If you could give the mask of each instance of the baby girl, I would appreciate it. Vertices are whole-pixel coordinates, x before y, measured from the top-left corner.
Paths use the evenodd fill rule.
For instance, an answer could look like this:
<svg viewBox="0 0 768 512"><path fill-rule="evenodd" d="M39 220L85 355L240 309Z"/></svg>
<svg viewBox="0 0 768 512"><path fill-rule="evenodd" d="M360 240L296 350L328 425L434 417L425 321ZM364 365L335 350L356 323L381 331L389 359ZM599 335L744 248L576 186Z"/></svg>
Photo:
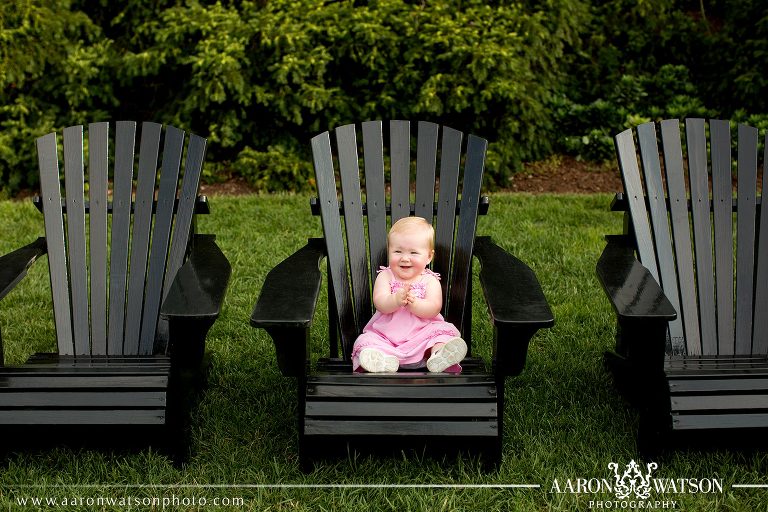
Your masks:
<svg viewBox="0 0 768 512"><path fill-rule="evenodd" d="M442 293L438 275L427 268L434 255L434 229L430 223L419 217L408 217L399 220L392 227L388 236L388 267L381 267L374 285L373 300L376 312L355 342L352 353L353 369L357 371L380 372L394 372L401 368L420 368L426 366L430 372L450 372L457 373L462 370L458 363L466 356L467 346L454 325L445 321L440 313L442 306Z"/></svg>

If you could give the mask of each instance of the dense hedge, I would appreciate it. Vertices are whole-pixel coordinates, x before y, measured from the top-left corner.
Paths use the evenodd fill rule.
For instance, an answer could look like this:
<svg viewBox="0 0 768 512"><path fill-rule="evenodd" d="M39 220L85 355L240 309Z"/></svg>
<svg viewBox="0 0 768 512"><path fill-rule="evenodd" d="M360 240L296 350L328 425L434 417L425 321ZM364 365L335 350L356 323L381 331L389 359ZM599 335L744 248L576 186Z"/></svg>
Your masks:
<svg viewBox="0 0 768 512"><path fill-rule="evenodd" d="M744 121L761 128L768 128L768 73L768 2L761 0L593 0L590 5L590 17L582 32L580 49L571 60L567 85L555 107L564 135L557 139L563 150L590 159L613 158L612 135L625 128L646 121L666 118L715 117Z"/></svg>
<svg viewBox="0 0 768 512"><path fill-rule="evenodd" d="M502 186L521 162L564 151L599 159L611 156L610 134L638 120L672 116L759 114L753 121L761 123L767 106L764 69L768 55L768 7L758 0L681 1L665 0L431 0L262 0L258 1L90 0L7 0L0 5L0 187L8 192L36 184L33 138L56 128L106 119L150 119L173 124L209 136L208 180L239 173L262 190L304 189L311 182L306 143L312 134L344 123L377 118L425 119L453 125L491 139L488 162L491 181Z"/></svg>

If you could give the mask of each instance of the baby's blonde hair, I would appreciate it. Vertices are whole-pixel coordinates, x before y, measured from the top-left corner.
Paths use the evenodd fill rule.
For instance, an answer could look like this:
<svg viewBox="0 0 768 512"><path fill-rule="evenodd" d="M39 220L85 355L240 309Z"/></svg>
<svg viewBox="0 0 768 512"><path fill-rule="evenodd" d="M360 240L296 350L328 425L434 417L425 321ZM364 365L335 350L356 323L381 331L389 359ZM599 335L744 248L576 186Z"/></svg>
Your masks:
<svg viewBox="0 0 768 512"><path fill-rule="evenodd" d="M428 237L430 250L434 250L434 228L427 220L421 217L405 217L395 222L392 226L389 232L388 239L394 232L394 234L419 232Z"/></svg>

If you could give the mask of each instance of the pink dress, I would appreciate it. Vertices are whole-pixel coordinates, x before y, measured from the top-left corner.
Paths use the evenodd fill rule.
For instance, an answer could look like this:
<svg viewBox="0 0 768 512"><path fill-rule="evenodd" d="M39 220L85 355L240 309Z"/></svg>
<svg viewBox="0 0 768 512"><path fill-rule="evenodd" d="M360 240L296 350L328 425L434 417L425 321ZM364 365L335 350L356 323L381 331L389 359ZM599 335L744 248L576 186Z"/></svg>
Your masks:
<svg viewBox="0 0 768 512"><path fill-rule="evenodd" d="M403 306L391 313L385 314L376 311L355 342L352 351L353 372L360 368L359 353L364 348L374 348L389 355L393 355L398 358L401 368L418 368L426 366L425 352L437 343L443 343L461 335L452 323L446 322L440 313L431 319L420 318ZM410 285L420 299L426 296L427 281L423 279ZM405 285L392 276L390 283L390 293L395 293ZM426 268L422 275L440 279L439 275ZM461 372L461 367L457 363L444 371L448 372ZM392 272L389 267L381 267L380 272Z"/></svg>

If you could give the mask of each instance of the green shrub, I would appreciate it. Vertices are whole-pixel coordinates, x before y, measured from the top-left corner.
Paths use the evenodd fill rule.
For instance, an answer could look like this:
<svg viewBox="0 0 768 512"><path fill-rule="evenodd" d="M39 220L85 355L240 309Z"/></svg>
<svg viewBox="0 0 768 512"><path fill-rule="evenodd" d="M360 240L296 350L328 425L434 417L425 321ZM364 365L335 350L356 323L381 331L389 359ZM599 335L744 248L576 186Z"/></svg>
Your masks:
<svg viewBox="0 0 768 512"><path fill-rule="evenodd" d="M544 158L554 152L569 152L594 161L613 157L612 136L626 127L647 120L693 116L744 117L767 116L768 4L758 0L712 0L706 3L677 0L515 0L507 2L480 0L219 0L127 0L121 3L104 0L9 0L0 4L0 190L10 193L37 184L34 138L65 126L103 120L134 119L170 123L210 138L205 179L216 180L238 173L261 190L303 190L309 182L308 140L314 134L343 124L371 119L423 119L451 126L489 138L488 178L491 185L504 186L522 161Z"/></svg>
<svg viewBox="0 0 768 512"><path fill-rule="evenodd" d="M229 166L264 190L301 189L306 182L306 166L297 163L312 134L338 125L368 119L426 119L476 133L491 140L488 164L490 180L501 185L520 162L550 153L554 120L549 105L563 80L562 58L577 40L584 7L582 1L489 3L484 0L444 0L424 3L401 0L354 1L274 0L267 2L152 2L137 0L125 2L73 1L50 12L36 6L35 15L56 27L36 35L52 41L38 50L35 70L19 69L17 82L36 80L36 86L23 95L2 92L3 105L33 106L35 116L24 116L19 109L7 111L6 129L16 127L6 145L25 162L2 160L3 186L12 188L33 184L33 159L28 150L30 132L44 126L46 131L71 123L87 122L96 117L155 119L210 136L208 159L221 169ZM3 27L24 26L24 21L12 21ZM6 5L0 11L5 14L14 10ZM83 34L85 43L75 42Z"/></svg>
<svg viewBox="0 0 768 512"><path fill-rule="evenodd" d="M82 12L71 10L68 1L52 2L41 0L9 0L0 4L0 190L10 193L37 184L37 172L34 138L70 124L82 123L84 118L104 118L105 107L114 106L108 71L103 73L111 56L111 44L101 37L100 29Z"/></svg>

